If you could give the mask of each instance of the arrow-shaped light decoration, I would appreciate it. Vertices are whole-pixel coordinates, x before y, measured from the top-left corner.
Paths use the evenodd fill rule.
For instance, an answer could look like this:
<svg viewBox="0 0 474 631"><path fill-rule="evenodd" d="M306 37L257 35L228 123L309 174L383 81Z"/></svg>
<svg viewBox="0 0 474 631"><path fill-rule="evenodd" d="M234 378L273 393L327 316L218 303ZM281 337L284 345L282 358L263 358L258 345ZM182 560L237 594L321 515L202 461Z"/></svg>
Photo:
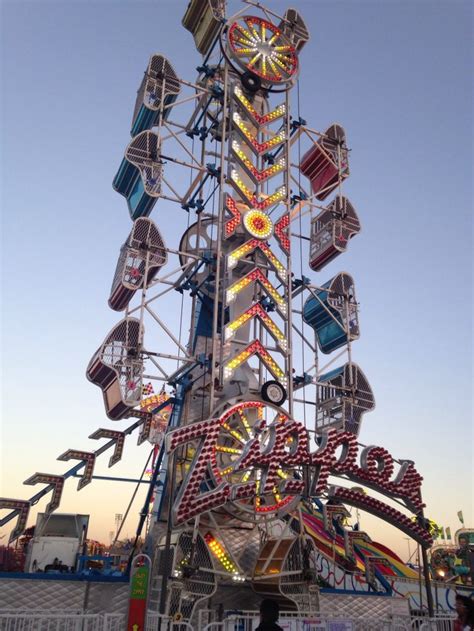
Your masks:
<svg viewBox="0 0 474 631"><path fill-rule="evenodd" d="M367 583L375 590L377 590L377 583L375 574L376 566L379 565L386 567L391 568L391 564L386 558L374 556L369 556L364 559L366 570L365 574Z"/></svg>
<svg viewBox="0 0 474 631"><path fill-rule="evenodd" d="M229 182L249 207L263 211L270 209L270 208L286 198L286 187L284 186L279 187L274 193L263 197L262 201L259 201L255 191L251 191L246 185L242 179L239 173L236 169L232 169Z"/></svg>
<svg viewBox="0 0 474 631"><path fill-rule="evenodd" d="M0 498L0 510L3 509L18 510L19 513L16 525L9 537L9 543L10 543L19 537L25 531L30 508L30 502L24 500L5 498Z"/></svg>
<svg viewBox="0 0 474 631"><path fill-rule="evenodd" d="M54 485L52 497L45 510L46 513L51 513L59 507L64 486L65 480L64 476L41 473L36 472L31 477L24 481L24 484L29 485L34 485L40 483L51 485L50 484Z"/></svg>
<svg viewBox="0 0 474 631"><path fill-rule="evenodd" d="M141 426L137 441L137 445L140 445L148 439L150 434L152 424L153 416L150 412L143 422Z"/></svg>
<svg viewBox="0 0 474 631"><path fill-rule="evenodd" d="M251 253L256 249L259 249L266 257L272 266L273 266L281 280L286 281L287 271L286 269L273 253L267 243L254 238L246 242L231 252L228 256L228 268L231 269L235 267L240 259Z"/></svg>
<svg viewBox="0 0 474 631"><path fill-rule="evenodd" d="M147 415L142 424L138 438L137 445L140 445L144 442L149 439L152 429L157 429L156 425L165 426L162 431L165 431L171 412L172 401L165 405L171 398L166 392L153 395L142 400L140 404L141 410Z"/></svg>
<svg viewBox="0 0 474 631"><path fill-rule="evenodd" d="M288 235L289 228L290 222L290 217L289 213L286 213L275 223L274 232L276 238L283 250L285 250L288 254L290 251L290 239Z"/></svg>
<svg viewBox="0 0 474 631"><path fill-rule="evenodd" d="M59 461L67 461L73 459L84 461L85 467L84 472L78 483L77 489L80 490L85 486L91 482L95 464L96 455L91 452L87 452L69 449L57 458Z"/></svg>
<svg viewBox="0 0 474 631"><path fill-rule="evenodd" d="M285 130L281 130L272 137L262 142L258 142L257 137L251 132L238 112L233 112L233 123L243 139L257 156L259 156L274 149L283 143L287 139Z"/></svg>
<svg viewBox="0 0 474 631"><path fill-rule="evenodd" d="M324 527L327 532L333 539L336 538L336 531L334 525L334 518L336 521L340 521L345 518L350 517L350 513L344 506L340 505L333 506L325 504L323 507L323 517Z"/></svg>
<svg viewBox="0 0 474 631"><path fill-rule="evenodd" d="M354 541L364 541L370 543L371 540L368 534L362 531L351 531L345 530L344 535L345 554L348 559L354 562L356 562L354 547Z"/></svg>
<svg viewBox="0 0 474 631"><path fill-rule="evenodd" d="M266 366L272 375L286 388L287 383L287 379L285 374L259 340L254 340L243 350L225 364L224 369L224 378L227 379L231 377L235 369L254 355L257 355Z"/></svg>
<svg viewBox="0 0 474 631"><path fill-rule="evenodd" d="M281 158L273 164L262 170L259 170L248 157L243 150L238 141L234 139L232 142L232 149L233 153L241 165L248 175L256 185L264 182L273 177L284 170L286 166L286 162L285 158Z"/></svg>
<svg viewBox="0 0 474 631"><path fill-rule="evenodd" d="M114 440L115 444L115 448L113 453L109 461L109 468L121 460L123 452L125 437L125 433L121 431L100 428L88 437L92 439L108 438Z"/></svg>
<svg viewBox="0 0 474 631"><path fill-rule="evenodd" d="M226 210L230 213L231 217L225 224L225 236L226 238L232 235L235 231L241 222L241 212L238 207L237 202L230 196L226 194L225 205Z"/></svg>
<svg viewBox="0 0 474 631"><path fill-rule="evenodd" d="M245 111L251 119L254 124L259 127L270 123L284 116L286 112L286 107L284 103L281 104L271 111L265 114L259 114L250 101L247 99L239 85L234 85L234 95L237 101L245 110Z"/></svg>
<svg viewBox="0 0 474 631"><path fill-rule="evenodd" d="M285 336L283 333L264 309L260 303L257 303L253 305L238 317L226 326L225 331L225 337L227 341L232 337L239 328L255 317L259 318L264 326L284 351L287 351L287 341Z"/></svg>
<svg viewBox="0 0 474 631"><path fill-rule="evenodd" d="M226 298L227 304L231 303L241 291L250 285L251 283L258 282L273 301L282 315L285 316L287 312L287 306L285 301L280 294L259 268L255 268L245 276L239 279L226 289Z"/></svg>

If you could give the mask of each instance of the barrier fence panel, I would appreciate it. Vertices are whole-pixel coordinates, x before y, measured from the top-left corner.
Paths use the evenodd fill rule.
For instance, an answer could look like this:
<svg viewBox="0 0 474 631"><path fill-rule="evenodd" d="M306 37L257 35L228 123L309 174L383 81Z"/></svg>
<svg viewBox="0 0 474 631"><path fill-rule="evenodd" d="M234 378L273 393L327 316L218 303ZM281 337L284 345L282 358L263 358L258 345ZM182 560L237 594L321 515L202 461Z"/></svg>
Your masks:
<svg viewBox="0 0 474 631"><path fill-rule="evenodd" d="M434 618L424 617L418 617L412 618L410 629L414 631L416 630L427 631L453 631L456 618L455 616L437 617Z"/></svg>
<svg viewBox="0 0 474 631"><path fill-rule="evenodd" d="M289 614L283 612L280 616L278 623L285 631L414 631L420 629L420 631L453 631L455 619L451 616L432 618L425 617L415 618L399 616L388 618L338 616L334 615L330 616L326 615L293 613ZM221 622L215 621L198 627L198 631L254 631L260 622L257 612L240 612L224 618ZM205 618L204 613L199 620L200 624Z"/></svg>
<svg viewBox="0 0 474 631"><path fill-rule="evenodd" d="M172 618L155 612L147 612L145 631L194 631L194 627L189 622L173 620Z"/></svg>
<svg viewBox="0 0 474 631"><path fill-rule="evenodd" d="M0 615L0 631L103 631L103 617L96 614L65 615L46 613L38 614L23 613L17 614L4 614Z"/></svg>
<svg viewBox="0 0 474 631"><path fill-rule="evenodd" d="M45 611L32 613L31 611L0 613L0 631L124 631L126 626L124 617L119 614L78 614L50 612Z"/></svg>
<svg viewBox="0 0 474 631"><path fill-rule="evenodd" d="M126 631L126 616L119 614L104 614L104 618L103 631Z"/></svg>
<svg viewBox="0 0 474 631"><path fill-rule="evenodd" d="M364 617L332 616L312 614L305 615L297 612L280 614L279 625L286 631L438 631L454 631L454 616L439 616L435 618L421 617L398 617L389 619ZM64 612L26 611L0 611L0 631L126 631L126 618L121 614L91 614ZM185 621L177 621L154 612L148 612L145 631L199 631L254 631L259 623L258 612L240 612L227 616L221 621L207 622L212 618L205 610L198 618L197 627Z"/></svg>

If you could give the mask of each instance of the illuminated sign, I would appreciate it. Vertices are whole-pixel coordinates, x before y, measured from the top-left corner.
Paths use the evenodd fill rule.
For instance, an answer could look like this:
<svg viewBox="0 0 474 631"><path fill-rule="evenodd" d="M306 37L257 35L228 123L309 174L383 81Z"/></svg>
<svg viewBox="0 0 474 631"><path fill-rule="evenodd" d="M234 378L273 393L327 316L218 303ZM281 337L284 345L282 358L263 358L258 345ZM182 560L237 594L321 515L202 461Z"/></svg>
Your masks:
<svg viewBox="0 0 474 631"><path fill-rule="evenodd" d="M353 482L367 486L391 499L396 498L402 501L408 510L420 515L424 505L421 498L421 486L422 478L411 461L402 461L397 473L393 479L394 463L392 456L383 448L372 446L362 447L358 463L359 449L356 436L352 433L330 430L322 436L321 443L316 451L309 452L309 435L302 424L290 419L285 424L277 420L266 427L264 419L258 422L258 430L250 437L241 454L232 462L232 474L257 468L261 471L258 490L255 480L235 485L225 479L218 481L213 489L202 494L198 491L208 478L208 469L217 445L217 441L222 424L222 418L216 418L175 429L167 437L167 452L172 452L180 445L193 441L198 443L191 468L181 487L173 509L174 524L183 523L201 513L221 506L229 502L246 499L277 489L280 496L294 496L319 497L329 489L330 496L342 502L357 506L390 522L424 545L430 545L433 539L421 521L415 522L398 510L358 490L329 486L328 476L341 476ZM289 468L304 468L305 475L279 477L283 466L287 472ZM225 416L243 406L263 407L260 401L239 403L226 411ZM263 445L259 435L264 428L270 436Z"/></svg>
<svg viewBox="0 0 474 631"><path fill-rule="evenodd" d="M16 526L12 531L9 538L9 543L10 543L19 537L25 531L30 508L30 502L24 500L5 498L0 498L0 509L9 509L18 511L18 518Z"/></svg>

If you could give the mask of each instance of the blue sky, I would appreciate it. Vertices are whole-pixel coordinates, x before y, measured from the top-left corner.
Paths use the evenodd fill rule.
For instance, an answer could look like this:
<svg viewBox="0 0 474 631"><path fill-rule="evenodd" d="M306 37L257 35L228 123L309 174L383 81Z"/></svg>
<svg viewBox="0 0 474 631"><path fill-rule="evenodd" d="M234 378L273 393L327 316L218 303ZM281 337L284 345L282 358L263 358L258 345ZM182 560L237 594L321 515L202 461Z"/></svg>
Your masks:
<svg viewBox="0 0 474 631"><path fill-rule="evenodd" d="M360 308L361 338L354 346L354 358L371 381L378 408L365 418L360 438L363 443L384 445L396 456L414 459L423 476L427 513L442 525L457 527L456 511L463 509L467 523L473 524L472 402L472 193L471 2L459 0L372 1L342 0L332 2L294 0L313 33L301 56L300 113L313 128L322 129L337 120L345 126L351 150L351 174L345 191L357 209L363 228L346 253L313 279L322 283L342 269L354 275ZM97 445L86 437L98 427L109 427L98 390L87 382L83 373L92 354L118 317L106 305L119 248L131 228L125 202L110 186L128 140L135 95L150 54L166 53L181 77L192 80L200 59L180 21L187 4L184 0L148 2L117 0L62 2L6 1L2 5L2 144L1 171L2 211L2 437L0 495L28 498L32 490L21 483L35 471L62 473L64 465L55 458L69 447L92 449ZM106 540L116 513L124 513L132 488L99 481L77 494L70 481L61 510L92 513L92 536ZM158 204L152 216L175 248L187 218L176 228L176 211ZM125 460L112 473L136 476L142 468L148 448L137 448L130 442ZM401 536L382 524L367 520L374 538L385 538L403 554L407 547ZM276 0L268 5L282 13L287 4ZM138 505L132 511L129 532L133 532ZM241 6L231 1L230 10Z"/></svg>

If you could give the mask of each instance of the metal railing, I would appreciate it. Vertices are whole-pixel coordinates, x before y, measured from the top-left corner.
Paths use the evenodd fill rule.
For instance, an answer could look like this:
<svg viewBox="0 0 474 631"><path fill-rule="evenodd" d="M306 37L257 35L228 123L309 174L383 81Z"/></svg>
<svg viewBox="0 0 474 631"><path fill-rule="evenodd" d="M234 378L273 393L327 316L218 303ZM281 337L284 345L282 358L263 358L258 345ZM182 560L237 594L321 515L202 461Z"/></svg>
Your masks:
<svg viewBox="0 0 474 631"><path fill-rule="evenodd" d="M310 614L292 613L281 613L278 623L286 631L413 631L417 630L424 631L452 631L454 626L454 617L449 615L435 618L421 617L413 618L409 616L377 617L341 615ZM220 621L214 621L202 626L198 626L199 631L253 631L259 623L259 618L257 612L240 612L229 616Z"/></svg>
<svg viewBox="0 0 474 631"><path fill-rule="evenodd" d="M36 610L33 614L31 611L0 613L0 631L124 631L125 627L125 620L123 615L119 614L106 614L62 613Z"/></svg>
<svg viewBox="0 0 474 631"><path fill-rule="evenodd" d="M176 620L164 615L154 612L148 612L147 614L145 631L194 631L194 627L189 622Z"/></svg>
<svg viewBox="0 0 474 631"><path fill-rule="evenodd" d="M293 612L280 614L279 623L285 631L453 631L455 618L451 615L442 615L435 618L421 617L372 617L336 615L306 614ZM0 612L0 631L126 631L126 618L121 614L94 614L41 611L4 611ZM154 612L148 612L144 631L195 631L253 631L259 623L258 613L254 611L244 611L229 615L222 620L210 622L200 615L196 626L184 621L178 621Z"/></svg>

